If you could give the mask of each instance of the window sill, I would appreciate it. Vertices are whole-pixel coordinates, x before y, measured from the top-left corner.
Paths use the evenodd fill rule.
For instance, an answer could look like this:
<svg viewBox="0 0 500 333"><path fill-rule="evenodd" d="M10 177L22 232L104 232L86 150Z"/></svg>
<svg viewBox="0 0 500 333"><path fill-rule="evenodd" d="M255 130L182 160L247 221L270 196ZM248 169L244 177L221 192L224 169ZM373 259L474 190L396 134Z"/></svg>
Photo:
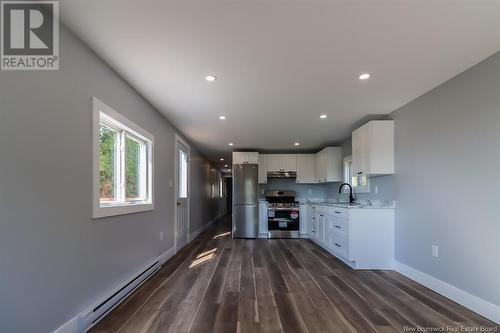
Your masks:
<svg viewBox="0 0 500 333"><path fill-rule="evenodd" d="M94 208L93 214L92 218L96 219L97 218L129 214L147 211L154 210L154 203L128 203L124 204L120 203L121 204L110 204L97 207Z"/></svg>

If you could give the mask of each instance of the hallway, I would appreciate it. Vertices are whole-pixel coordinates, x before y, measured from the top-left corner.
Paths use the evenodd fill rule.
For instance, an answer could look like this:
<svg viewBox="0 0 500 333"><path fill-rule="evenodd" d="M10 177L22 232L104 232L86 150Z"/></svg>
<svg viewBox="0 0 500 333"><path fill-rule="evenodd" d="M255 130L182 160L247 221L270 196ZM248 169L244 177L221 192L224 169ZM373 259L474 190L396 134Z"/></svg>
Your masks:
<svg viewBox="0 0 500 333"><path fill-rule="evenodd" d="M165 264L159 272L93 328L91 332L308 332L402 332L405 326L413 328L419 325L424 327L496 325L484 318L414 282L392 271L354 271L308 240L232 240L230 233L230 220L226 218L218 223L198 237Z"/></svg>

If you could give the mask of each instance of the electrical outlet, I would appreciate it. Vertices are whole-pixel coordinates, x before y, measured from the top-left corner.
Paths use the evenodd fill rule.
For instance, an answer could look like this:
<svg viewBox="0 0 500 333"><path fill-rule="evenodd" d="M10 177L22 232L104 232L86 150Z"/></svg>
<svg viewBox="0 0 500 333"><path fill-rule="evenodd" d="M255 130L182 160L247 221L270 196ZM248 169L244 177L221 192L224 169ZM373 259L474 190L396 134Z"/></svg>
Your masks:
<svg viewBox="0 0 500 333"><path fill-rule="evenodd" d="M160 233L160 240L164 240L163 239L164 234L162 230Z"/></svg>
<svg viewBox="0 0 500 333"><path fill-rule="evenodd" d="M437 245L432 245L432 256L438 258L439 256L439 246Z"/></svg>

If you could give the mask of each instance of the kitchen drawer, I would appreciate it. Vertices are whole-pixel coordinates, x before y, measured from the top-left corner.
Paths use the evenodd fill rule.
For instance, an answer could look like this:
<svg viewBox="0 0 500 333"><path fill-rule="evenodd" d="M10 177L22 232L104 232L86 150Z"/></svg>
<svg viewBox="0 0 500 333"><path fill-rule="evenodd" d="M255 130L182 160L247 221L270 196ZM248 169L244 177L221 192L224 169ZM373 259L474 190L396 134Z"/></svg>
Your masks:
<svg viewBox="0 0 500 333"><path fill-rule="evenodd" d="M335 217L346 219L349 219L349 210L348 208L332 207L328 207L329 209L329 214Z"/></svg>
<svg viewBox="0 0 500 333"><path fill-rule="evenodd" d="M335 230L344 232L348 234L349 232L349 220L347 219L341 218L336 216L332 216L332 229Z"/></svg>
<svg viewBox="0 0 500 333"><path fill-rule="evenodd" d="M339 253L342 257L348 258L349 256L349 241L348 234L344 232L336 230L333 231L332 247L334 251Z"/></svg>

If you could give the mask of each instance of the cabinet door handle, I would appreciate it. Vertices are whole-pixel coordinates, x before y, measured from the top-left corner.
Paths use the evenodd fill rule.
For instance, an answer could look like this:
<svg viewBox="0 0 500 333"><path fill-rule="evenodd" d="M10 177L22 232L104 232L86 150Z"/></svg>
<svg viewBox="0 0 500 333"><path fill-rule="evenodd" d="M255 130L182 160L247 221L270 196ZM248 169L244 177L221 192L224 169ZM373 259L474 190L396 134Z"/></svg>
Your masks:
<svg viewBox="0 0 500 333"><path fill-rule="evenodd" d="M337 243L333 243L335 244L335 246L340 247L342 246Z"/></svg>
<svg viewBox="0 0 500 333"><path fill-rule="evenodd" d="M341 214L341 212L339 211L333 211L337 214Z"/></svg>
<svg viewBox="0 0 500 333"><path fill-rule="evenodd" d="M358 175L361 175L363 173L361 172L357 172Z"/></svg>
<svg viewBox="0 0 500 333"><path fill-rule="evenodd" d="M310 218L313 220L315 220L315 218Z"/></svg>
<svg viewBox="0 0 500 333"><path fill-rule="evenodd" d="M320 215L320 217L324 217L324 215Z"/></svg>
<svg viewBox="0 0 500 333"><path fill-rule="evenodd" d="M341 227L337 225L335 225L336 228L341 229Z"/></svg>

